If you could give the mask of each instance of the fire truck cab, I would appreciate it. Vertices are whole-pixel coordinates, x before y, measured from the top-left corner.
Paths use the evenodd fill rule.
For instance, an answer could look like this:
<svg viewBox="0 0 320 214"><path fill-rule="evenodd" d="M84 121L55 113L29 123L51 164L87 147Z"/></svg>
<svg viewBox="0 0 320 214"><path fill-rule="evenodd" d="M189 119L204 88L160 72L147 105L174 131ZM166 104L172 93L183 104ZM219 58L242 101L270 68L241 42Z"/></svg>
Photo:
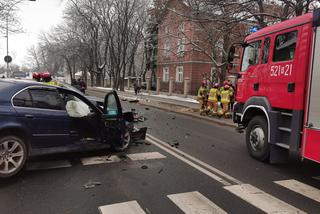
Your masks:
<svg viewBox="0 0 320 214"><path fill-rule="evenodd" d="M320 163L320 10L316 10L310 13L264 28L248 36L242 45L241 61L238 69L239 77L237 85L236 103L233 110L233 121L239 125L237 130L246 129L246 142L249 154L256 159L273 163L279 163L286 162L290 156L306 158ZM235 48L231 46L228 61L232 61Z"/></svg>

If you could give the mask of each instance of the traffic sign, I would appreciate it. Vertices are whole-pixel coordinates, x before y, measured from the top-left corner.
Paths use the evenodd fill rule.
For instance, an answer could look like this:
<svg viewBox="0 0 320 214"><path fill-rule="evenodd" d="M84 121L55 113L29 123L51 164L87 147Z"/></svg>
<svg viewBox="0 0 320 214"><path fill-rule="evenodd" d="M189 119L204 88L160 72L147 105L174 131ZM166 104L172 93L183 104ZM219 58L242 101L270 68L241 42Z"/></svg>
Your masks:
<svg viewBox="0 0 320 214"><path fill-rule="evenodd" d="M12 57L8 55L4 57L4 61L7 63L11 63L12 61Z"/></svg>

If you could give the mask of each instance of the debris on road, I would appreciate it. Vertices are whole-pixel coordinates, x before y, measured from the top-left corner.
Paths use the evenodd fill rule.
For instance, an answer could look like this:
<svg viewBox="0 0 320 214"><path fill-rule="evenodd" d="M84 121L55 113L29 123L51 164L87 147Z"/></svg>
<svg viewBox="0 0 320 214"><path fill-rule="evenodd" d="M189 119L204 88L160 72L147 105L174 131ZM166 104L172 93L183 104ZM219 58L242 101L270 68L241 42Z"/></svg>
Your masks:
<svg viewBox="0 0 320 214"><path fill-rule="evenodd" d="M140 101L138 100L131 100L128 102L133 103L138 103Z"/></svg>
<svg viewBox="0 0 320 214"><path fill-rule="evenodd" d="M140 169L148 169L148 166L144 165L140 167L142 168Z"/></svg>
<svg viewBox="0 0 320 214"><path fill-rule="evenodd" d="M145 141L145 145L150 145L152 144L148 141Z"/></svg>
<svg viewBox="0 0 320 214"><path fill-rule="evenodd" d="M98 181L90 181L82 186L86 189L90 189L96 187L94 186L98 186L102 185L102 183Z"/></svg>
<svg viewBox="0 0 320 214"><path fill-rule="evenodd" d="M127 99L125 98L120 99L123 101L127 101Z"/></svg>
<svg viewBox="0 0 320 214"><path fill-rule="evenodd" d="M190 133L186 133L185 136L185 138L188 138L192 135Z"/></svg>
<svg viewBox="0 0 320 214"><path fill-rule="evenodd" d="M145 110L149 110L149 108L145 108Z"/></svg>
<svg viewBox="0 0 320 214"><path fill-rule="evenodd" d="M162 173L163 169L162 167L158 172L158 174Z"/></svg>
<svg viewBox="0 0 320 214"><path fill-rule="evenodd" d="M176 116L174 116L173 115L172 120L175 120L176 118Z"/></svg>

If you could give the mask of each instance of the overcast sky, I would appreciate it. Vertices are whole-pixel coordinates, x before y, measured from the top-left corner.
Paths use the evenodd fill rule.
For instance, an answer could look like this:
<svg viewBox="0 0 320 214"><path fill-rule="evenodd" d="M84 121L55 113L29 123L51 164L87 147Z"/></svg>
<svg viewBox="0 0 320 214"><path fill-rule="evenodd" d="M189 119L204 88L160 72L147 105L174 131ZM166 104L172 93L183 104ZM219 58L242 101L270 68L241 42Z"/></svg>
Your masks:
<svg viewBox="0 0 320 214"><path fill-rule="evenodd" d="M26 0L19 5L20 9L18 13L24 32L25 33L13 34L9 34L9 53L13 58L13 63L21 65L27 63L26 57L27 55L27 49L31 46L37 44L39 34L43 31L49 31L52 27L56 25L62 21L62 13L65 6L67 0L36 0L35 2ZM6 40L5 35L0 35L0 64L4 65L5 63L3 59L6 54Z"/></svg>

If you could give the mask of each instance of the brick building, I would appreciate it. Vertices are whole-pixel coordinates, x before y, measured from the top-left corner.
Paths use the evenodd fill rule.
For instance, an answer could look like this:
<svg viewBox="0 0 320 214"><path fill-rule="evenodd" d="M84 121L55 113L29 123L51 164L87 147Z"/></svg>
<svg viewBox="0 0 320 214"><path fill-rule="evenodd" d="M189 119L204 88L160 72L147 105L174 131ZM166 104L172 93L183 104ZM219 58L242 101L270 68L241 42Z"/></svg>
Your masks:
<svg viewBox="0 0 320 214"><path fill-rule="evenodd" d="M202 41L206 41L205 36L201 29L195 22L187 19L192 13L190 8L180 0L171 0L167 2L166 11L160 24L159 23L158 40L157 69L157 77L161 79L161 91L168 91L170 78L173 78L174 82L173 92L178 93L183 93L185 77L190 79L190 94L195 94L199 87L203 78L204 74L210 74L214 68L214 66L209 56L201 52L196 50L196 46L204 48L210 52L210 46Z"/></svg>

